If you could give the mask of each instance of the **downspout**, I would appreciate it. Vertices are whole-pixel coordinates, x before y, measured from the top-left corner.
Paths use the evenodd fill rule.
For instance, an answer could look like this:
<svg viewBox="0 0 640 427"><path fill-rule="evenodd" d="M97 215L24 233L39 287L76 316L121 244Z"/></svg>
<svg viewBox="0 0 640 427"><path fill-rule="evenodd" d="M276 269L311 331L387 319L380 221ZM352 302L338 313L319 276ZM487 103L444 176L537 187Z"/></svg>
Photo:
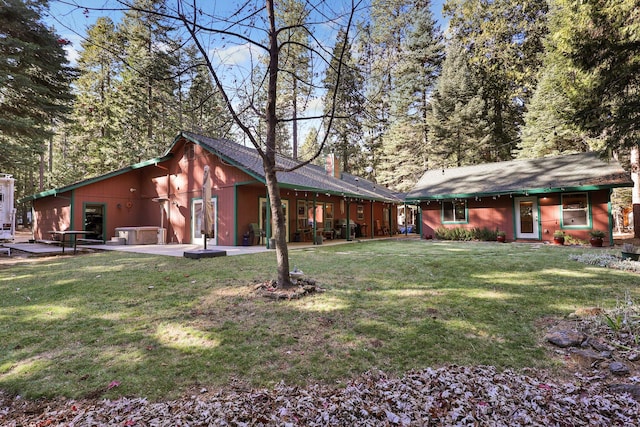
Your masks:
<svg viewBox="0 0 640 427"><path fill-rule="evenodd" d="M72 190L71 194L70 207L70 217L69 230L74 230L74 222L75 214L74 216L75 204L75 190Z"/></svg>
<svg viewBox="0 0 640 427"><path fill-rule="evenodd" d="M370 218L369 237L372 238L374 237L374 225L375 227L374 218L374 205L375 201L371 199L370 204Z"/></svg>
<svg viewBox="0 0 640 427"><path fill-rule="evenodd" d="M313 199L313 222L312 233L313 245L317 245L317 213L316 211L317 207L316 202L317 204L317 194L314 194Z"/></svg>
<svg viewBox="0 0 640 427"><path fill-rule="evenodd" d="M405 236L408 236L408 220L407 209L407 205L406 200L403 205L404 215L404 224L403 224L405 228Z"/></svg>
<svg viewBox="0 0 640 427"><path fill-rule="evenodd" d="M234 246L238 246L238 236L239 230L237 229L238 223L238 217L237 219L238 211L238 185L236 182L234 185L233 208L233 223L234 237L233 244ZM261 209L261 207L258 208Z"/></svg>

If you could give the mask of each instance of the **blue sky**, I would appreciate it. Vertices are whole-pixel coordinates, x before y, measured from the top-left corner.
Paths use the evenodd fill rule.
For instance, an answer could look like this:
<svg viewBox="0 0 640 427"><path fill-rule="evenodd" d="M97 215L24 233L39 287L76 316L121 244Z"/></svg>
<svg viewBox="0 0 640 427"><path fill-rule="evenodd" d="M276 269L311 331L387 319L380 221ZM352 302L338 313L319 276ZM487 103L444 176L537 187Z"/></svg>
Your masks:
<svg viewBox="0 0 640 427"><path fill-rule="evenodd" d="M116 0L65 0L61 1L54 0L50 1L50 16L45 20L55 28L59 36L73 42L66 48L71 62L75 63L82 39L86 33L86 29L93 24L99 16L110 16L114 22L118 22L122 17L121 6ZM432 0L431 8L435 18L440 24L443 30L447 23L442 19L442 6L445 0ZM233 54L227 59L242 59L245 55L241 55L239 49L233 49L228 53ZM205 0L205 3L229 5L230 1ZM80 7L70 5L70 3L81 5L90 8L86 10ZM104 9L99 11L93 9ZM339 1L336 3L345 3Z"/></svg>

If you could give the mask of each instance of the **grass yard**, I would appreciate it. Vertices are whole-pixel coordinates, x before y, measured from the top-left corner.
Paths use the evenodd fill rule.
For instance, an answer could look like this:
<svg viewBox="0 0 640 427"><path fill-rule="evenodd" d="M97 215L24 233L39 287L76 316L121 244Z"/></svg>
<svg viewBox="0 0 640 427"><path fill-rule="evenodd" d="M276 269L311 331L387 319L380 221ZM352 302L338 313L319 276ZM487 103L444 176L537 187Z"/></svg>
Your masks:
<svg viewBox="0 0 640 427"><path fill-rule="evenodd" d="M579 307L613 308L628 295L635 301L640 300L639 275L570 261L568 254L593 251L547 245L408 241L377 241L290 251L291 267L296 265L328 291L298 300L275 301L255 295L253 285L275 277L275 252L200 260L110 252L21 262L0 267L0 389L27 397L92 397L143 396L153 399L175 398L196 387L221 387L235 381L247 386L270 386L280 381L302 385L313 381L338 385L367 370L380 369L395 375L414 368L436 367L446 364L471 365L487 364L503 368L555 368L540 340L545 332L535 326L547 316L565 316Z"/></svg>

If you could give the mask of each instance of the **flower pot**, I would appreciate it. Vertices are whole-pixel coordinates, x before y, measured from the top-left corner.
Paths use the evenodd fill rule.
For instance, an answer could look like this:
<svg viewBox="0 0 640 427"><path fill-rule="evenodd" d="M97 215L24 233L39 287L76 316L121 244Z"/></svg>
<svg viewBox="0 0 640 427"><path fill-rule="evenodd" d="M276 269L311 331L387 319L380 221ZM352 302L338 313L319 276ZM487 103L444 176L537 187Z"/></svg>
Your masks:
<svg viewBox="0 0 640 427"><path fill-rule="evenodd" d="M640 254L638 253L625 252L621 252L621 255L623 260L627 259L629 260L636 261L640 260Z"/></svg>
<svg viewBox="0 0 640 427"><path fill-rule="evenodd" d="M563 237L554 237L553 239L553 243L557 245L564 245L565 238Z"/></svg>
<svg viewBox="0 0 640 427"><path fill-rule="evenodd" d="M603 243L603 238L593 237L590 239L590 243L592 247L602 247Z"/></svg>

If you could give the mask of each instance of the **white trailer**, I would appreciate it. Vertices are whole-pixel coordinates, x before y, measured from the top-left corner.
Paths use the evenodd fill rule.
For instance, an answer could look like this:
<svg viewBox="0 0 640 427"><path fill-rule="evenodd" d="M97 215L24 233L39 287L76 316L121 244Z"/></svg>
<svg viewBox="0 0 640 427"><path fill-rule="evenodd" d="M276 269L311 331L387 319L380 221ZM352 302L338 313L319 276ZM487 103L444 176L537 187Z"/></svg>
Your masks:
<svg viewBox="0 0 640 427"><path fill-rule="evenodd" d="M12 175L0 173L0 240L13 240L15 236L15 220L16 210L14 206L14 179Z"/></svg>

